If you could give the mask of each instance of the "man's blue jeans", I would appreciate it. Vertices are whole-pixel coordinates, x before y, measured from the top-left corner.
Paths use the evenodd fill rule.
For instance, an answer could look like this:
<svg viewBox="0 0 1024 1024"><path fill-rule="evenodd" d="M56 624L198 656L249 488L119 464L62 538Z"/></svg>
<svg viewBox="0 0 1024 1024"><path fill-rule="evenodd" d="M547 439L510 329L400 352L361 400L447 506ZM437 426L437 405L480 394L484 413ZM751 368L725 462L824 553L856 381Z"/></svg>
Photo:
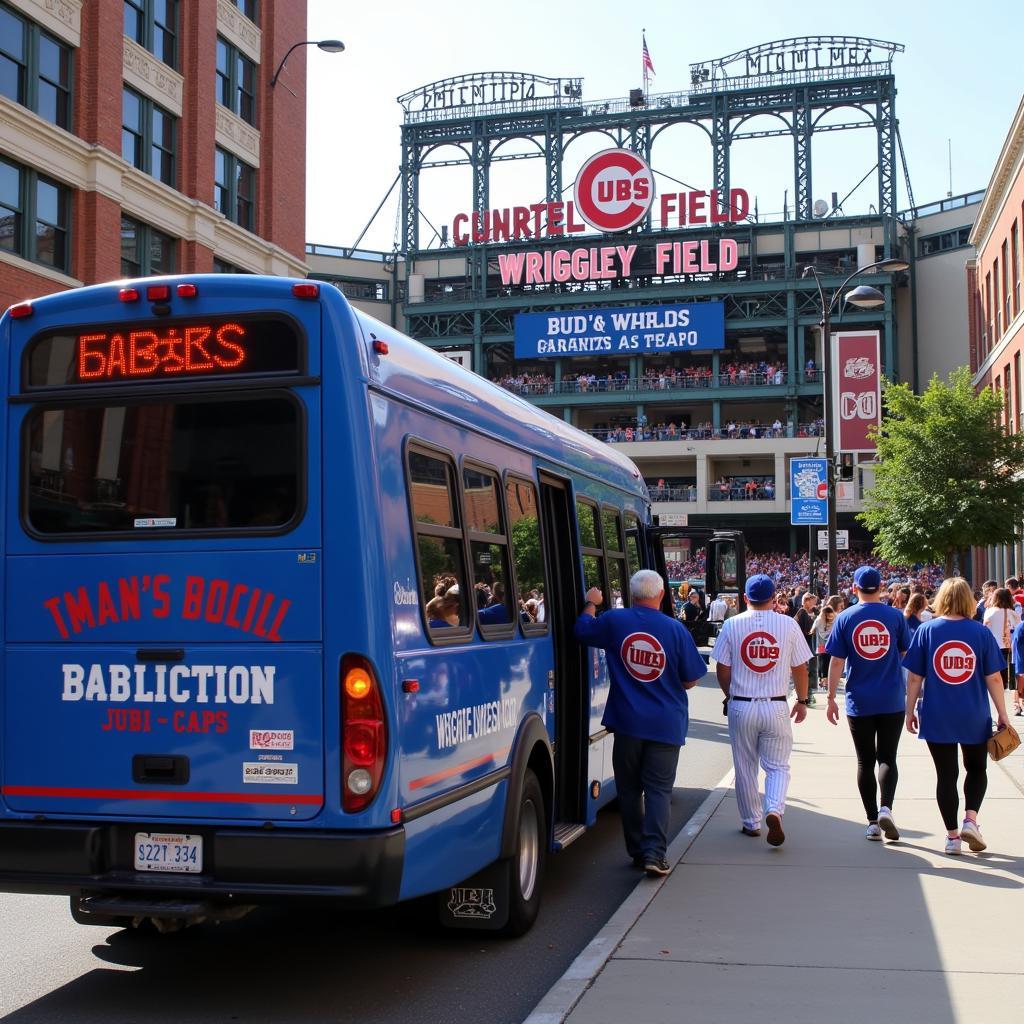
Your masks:
<svg viewBox="0 0 1024 1024"><path fill-rule="evenodd" d="M671 800L680 749L677 745L637 738L617 732L614 738L613 767L627 851L632 858L664 858L667 850Z"/></svg>

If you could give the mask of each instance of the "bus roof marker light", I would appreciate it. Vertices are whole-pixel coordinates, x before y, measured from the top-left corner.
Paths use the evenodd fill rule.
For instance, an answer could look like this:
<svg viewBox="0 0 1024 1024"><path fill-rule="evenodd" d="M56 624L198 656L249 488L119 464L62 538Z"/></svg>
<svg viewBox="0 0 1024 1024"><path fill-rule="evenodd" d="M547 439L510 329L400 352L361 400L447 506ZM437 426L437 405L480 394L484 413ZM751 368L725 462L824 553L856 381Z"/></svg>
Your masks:
<svg viewBox="0 0 1024 1024"><path fill-rule="evenodd" d="M118 294L119 300L123 302L134 302L140 300L140 294L139 289L128 287L126 288L121 288Z"/></svg>
<svg viewBox="0 0 1024 1024"><path fill-rule="evenodd" d="M375 338L373 342L373 348L376 353L383 355L387 355L389 352L389 347L387 342Z"/></svg>
<svg viewBox="0 0 1024 1024"><path fill-rule="evenodd" d="M292 292L294 297L309 300L318 298L319 294L319 284L299 282L292 285Z"/></svg>
<svg viewBox="0 0 1024 1024"><path fill-rule="evenodd" d="M197 286L193 283L184 283L176 285L176 292L179 297L184 298L195 298L198 294Z"/></svg>
<svg viewBox="0 0 1024 1024"><path fill-rule="evenodd" d="M33 304L29 301L25 301L11 306L8 311L12 319L23 319L33 314Z"/></svg>
<svg viewBox="0 0 1024 1024"><path fill-rule="evenodd" d="M171 295L170 285L149 285L146 290L146 295L147 301L164 303L169 302Z"/></svg>

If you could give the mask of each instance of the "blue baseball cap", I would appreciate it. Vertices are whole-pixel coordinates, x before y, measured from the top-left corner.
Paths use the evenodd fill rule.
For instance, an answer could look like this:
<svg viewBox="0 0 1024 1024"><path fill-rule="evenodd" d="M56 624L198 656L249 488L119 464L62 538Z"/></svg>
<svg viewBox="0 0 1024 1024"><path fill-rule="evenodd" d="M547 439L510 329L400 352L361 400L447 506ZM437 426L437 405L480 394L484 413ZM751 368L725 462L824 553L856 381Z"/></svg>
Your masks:
<svg viewBox="0 0 1024 1024"><path fill-rule="evenodd" d="M877 569L868 565L859 567L855 572L853 578L854 586L859 590L870 593L878 590L881 585L881 575Z"/></svg>
<svg viewBox="0 0 1024 1024"><path fill-rule="evenodd" d="M776 590L774 582L770 577L764 574L755 574L747 579L745 587L745 595L752 603L759 604L771 599Z"/></svg>

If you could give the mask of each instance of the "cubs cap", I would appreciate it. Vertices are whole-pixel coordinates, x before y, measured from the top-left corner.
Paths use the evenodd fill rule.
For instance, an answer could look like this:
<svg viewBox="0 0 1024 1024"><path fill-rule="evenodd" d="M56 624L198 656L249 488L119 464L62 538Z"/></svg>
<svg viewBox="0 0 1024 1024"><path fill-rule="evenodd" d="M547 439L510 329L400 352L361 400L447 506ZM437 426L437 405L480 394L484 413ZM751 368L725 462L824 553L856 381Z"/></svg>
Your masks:
<svg viewBox="0 0 1024 1024"><path fill-rule="evenodd" d="M857 569L854 574L853 581L856 588L862 591L869 593L877 591L881 585L881 577L879 571L873 567L865 565Z"/></svg>
<svg viewBox="0 0 1024 1024"><path fill-rule="evenodd" d="M772 579L764 574L755 574L746 580L745 591L746 598L754 603L762 603L771 599L775 592L775 585Z"/></svg>

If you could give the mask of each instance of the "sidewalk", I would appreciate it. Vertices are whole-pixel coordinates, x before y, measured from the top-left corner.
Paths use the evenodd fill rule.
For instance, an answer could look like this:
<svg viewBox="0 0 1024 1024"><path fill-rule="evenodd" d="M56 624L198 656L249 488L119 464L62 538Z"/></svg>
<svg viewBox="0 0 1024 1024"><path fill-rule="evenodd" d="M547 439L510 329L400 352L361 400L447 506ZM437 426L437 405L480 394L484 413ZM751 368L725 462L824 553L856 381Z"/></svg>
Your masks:
<svg viewBox="0 0 1024 1024"><path fill-rule="evenodd" d="M622 909L538 1006L527 1024L678 1024L687 1021L728 1024L762 1018L802 1024L859 1024L877 1016L913 1024L1019 1024L1024 1016L1024 747L1002 762L989 764L989 789L978 819L990 848L984 854L949 858L942 852L945 834L934 799L934 770L925 744L905 732L900 745L900 780L893 813L902 835L897 844L870 842L862 838L866 824L855 784L856 763L846 721L829 726L821 698L804 723L794 727L793 773L785 818L786 844L777 850L740 834L734 794L727 783L717 790L670 850L670 862L683 858L664 881L642 880Z"/></svg>

